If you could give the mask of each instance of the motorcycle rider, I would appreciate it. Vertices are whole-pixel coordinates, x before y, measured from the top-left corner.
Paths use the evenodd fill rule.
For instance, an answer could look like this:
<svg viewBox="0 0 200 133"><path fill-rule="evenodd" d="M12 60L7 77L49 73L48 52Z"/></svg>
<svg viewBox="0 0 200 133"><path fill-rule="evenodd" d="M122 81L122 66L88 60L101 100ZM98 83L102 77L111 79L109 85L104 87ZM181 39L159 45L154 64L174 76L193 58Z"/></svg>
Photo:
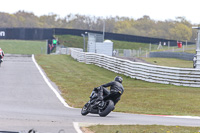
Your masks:
<svg viewBox="0 0 200 133"><path fill-rule="evenodd" d="M120 100L120 98L124 91L124 88L122 84L123 78L119 76L116 76L114 80L115 81L112 81L108 83L104 84L99 87L96 88L98 93L98 99L99 101L103 101L103 96L117 92L121 93L120 97L116 99L118 100L114 101L114 105L115 104ZM106 89L108 88L105 87L110 87L110 91ZM102 103L103 105L103 102Z"/></svg>
<svg viewBox="0 0 200 133"><path fill-rule="evenodd" d="M0 60L3 61L4 53L2 49L0 47Z"/></svg>

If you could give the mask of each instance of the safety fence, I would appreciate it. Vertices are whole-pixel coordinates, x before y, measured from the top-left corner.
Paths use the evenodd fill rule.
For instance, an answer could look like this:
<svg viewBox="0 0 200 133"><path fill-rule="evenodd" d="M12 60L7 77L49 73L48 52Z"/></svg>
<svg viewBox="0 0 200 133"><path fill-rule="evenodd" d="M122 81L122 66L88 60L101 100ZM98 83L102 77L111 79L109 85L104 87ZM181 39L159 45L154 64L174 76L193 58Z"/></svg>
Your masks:
<svg viewBox="0 0 200 133"><path fill-rule="evenodd" d="M100 67L102 67L111 71L128 76L132 78L143 80L149 82L159 83L166 84L171 84L179 86L200 87L200 70L198 69L186 68L166 67L162 66L154 65L138 62L134 62L109 56L104 55L100 54L84 52L83 53L81 49L78 49L70 48L67 53L71 55L71 57L80 62L83 62L87 64L94 64Z"/></svg>

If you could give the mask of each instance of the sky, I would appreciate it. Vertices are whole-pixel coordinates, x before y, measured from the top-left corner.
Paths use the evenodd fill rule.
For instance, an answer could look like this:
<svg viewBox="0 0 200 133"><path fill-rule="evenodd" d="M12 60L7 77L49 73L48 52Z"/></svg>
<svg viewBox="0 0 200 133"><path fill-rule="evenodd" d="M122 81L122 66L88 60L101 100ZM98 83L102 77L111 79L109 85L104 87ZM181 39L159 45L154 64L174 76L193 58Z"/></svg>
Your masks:
<svg viewBox="0 0 200 133"><path fill-rule="evenodd" d="M116 16L133 18L136 19L141 18L145 15L149 15L151 19L164 21L169 19L174 20L178 17L185 17L185 19L189 21L193 24L200 24L200 0L0 0L0 12L13 13L18 12L16 11L22 10L27 12L31 12L38 16L52 14L50 13L56 14L62 18L70 14L77 14L91 16L102 17L106 18L107 17L114 17Z"/></svg>

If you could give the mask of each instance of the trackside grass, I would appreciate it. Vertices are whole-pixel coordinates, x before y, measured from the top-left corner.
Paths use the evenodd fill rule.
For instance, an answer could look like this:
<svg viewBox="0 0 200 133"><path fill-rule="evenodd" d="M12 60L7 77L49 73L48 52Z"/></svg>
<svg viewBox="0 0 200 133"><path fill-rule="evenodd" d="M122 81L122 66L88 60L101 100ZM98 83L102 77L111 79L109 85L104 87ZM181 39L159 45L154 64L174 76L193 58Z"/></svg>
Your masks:
<svg viewBox="0 0 200 133"><path fill-rule="evenodd" d="M181 60L182 59L168 58L141 58L144 60L149 63L156 65L164 66L173 67L188 68L193 68L193 61Z"/></svg>
<svg viewBox="0 0 200 133"><path fill-rule="evenodd" d="M45 54L46 52L46 41L32 41L16 40L0 40L0 47L4 50L5 54Z"/></svg>
<svg viewBox="0 0 200 133"><path fill-rule="evenodd" d="M83 48L83 38L80 34L80 36L66 35L56 35L56 37L60 42L62 44L67 47L70 47ZM113 48L116 49L134 49L138 50L140 48L147 50L149 49L149 44L147 43L145 43L131 42L123 41L111 40L113 43ZM156 49L157 47L157 45L153 45L152 43L152 49ZM87 42L88 38L87 36L85 41L86 43L87 46Z"/></svg>
<svg viewBox="0 0 200 133"><path fill-rule="evenodd" d="M175 126L171 126L153 125L120 125L112 125L108 126L98 125L96 126L91 126L86 128L82 128L83 131L90 131L90 133L199 133L200 131L200 127L189 127ZM86 129L88 130L85 130Z"/></svg>
<svg viewBox="0 0 200 133"><path fill-rule="evenodd" d="M200 97L199 99L200 89L198 88L194 88L178 86L153 83L146 82L139 80L132 79L121 74L124 80L123 84L125 89L125 91L120 101L117 105L115 111L122 112L134 113L143 114L151 114L174 115L185 115L200 116ZM62 93L62 95L66 101L70 106L77 107L81 108L89 99L89 96L94 87L96 87L110 81L112 81L117 74L113 72L107 70L94 65L90 65L78 62L73 59L67 55L39 55L35 57L39 64L45 71L50 79L57 84Z"/></svg>

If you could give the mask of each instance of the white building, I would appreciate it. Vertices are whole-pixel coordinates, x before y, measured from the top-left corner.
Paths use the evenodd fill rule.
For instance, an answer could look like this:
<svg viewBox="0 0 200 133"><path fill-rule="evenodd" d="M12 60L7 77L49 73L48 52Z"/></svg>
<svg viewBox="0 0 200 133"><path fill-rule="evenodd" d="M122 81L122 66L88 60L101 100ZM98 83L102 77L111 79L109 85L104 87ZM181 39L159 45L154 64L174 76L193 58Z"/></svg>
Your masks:
<svg viewBox="0 0 200 133"><path fill-rule="evenodd" d="M100 34L88 33L88 44L87 48L88 52L91 52L100 54L104 54L110 56L112 56L113 50L113 42L109 40L105 40L104 42L103 37L104 36Z"/></svg>

